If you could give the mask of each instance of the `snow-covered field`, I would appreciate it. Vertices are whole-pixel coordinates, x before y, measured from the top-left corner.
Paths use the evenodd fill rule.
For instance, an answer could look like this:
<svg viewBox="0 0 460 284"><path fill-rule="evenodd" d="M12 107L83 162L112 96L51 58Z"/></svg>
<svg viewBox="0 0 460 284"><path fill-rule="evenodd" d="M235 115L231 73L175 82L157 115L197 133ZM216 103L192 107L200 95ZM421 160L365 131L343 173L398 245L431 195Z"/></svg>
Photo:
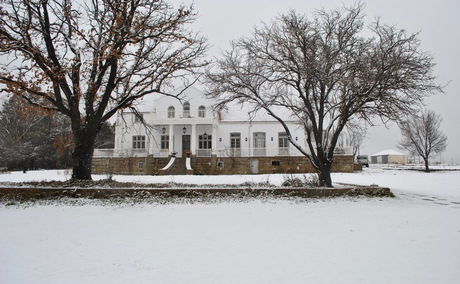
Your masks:
<svg viewBox="0 0 460 284"><path fill-rule="evenodd" d="M339 173L333 175L334 182L373 184L391 187L397 198L347 198L300 200L268 200L263 201L179 204L108 205L104 206L92 205L73 206L65 205L37 205L25 208L12 206L0 207L0 283L265 283L460 283L460 171L426 173L372 168L360 173L347 174ZM119 181L158 182L215 183L270 182L278 185L284 180L284 175L259 175L255 176L163 176L159 177L139 176L114 176ZM0 181L11 181L65 179L69 177L65 171L36 171L38 172L0 174Z"/></svg>

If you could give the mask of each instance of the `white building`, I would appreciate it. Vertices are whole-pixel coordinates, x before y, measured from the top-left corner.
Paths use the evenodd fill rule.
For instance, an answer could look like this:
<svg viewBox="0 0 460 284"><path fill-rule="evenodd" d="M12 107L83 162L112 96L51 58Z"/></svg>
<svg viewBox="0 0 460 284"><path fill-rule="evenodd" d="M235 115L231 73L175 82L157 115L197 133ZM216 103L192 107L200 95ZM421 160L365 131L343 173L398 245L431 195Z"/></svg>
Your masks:
<svg viewBox="0 0 460 284"><path fill-rule="evenodd" d="M116 158L131 157L161 159L176 157L176 163L183 162L180 158L190 157L189 166L193 168L194 160L198 161L202 158L214 158L211 163L216 162L220 168L224 167L224 158L245 158L251 173L259 172L259 159L270 160L274 166L286 169L280 162L281 157L296 157L305 158L298 150L289 143L285 130L280 123L260 111L253 118L248 112L248 108L240 105L234 105L225 111L214 112L212 108L214 102L204 96L198 89L191 87L184 93L185 98L182 102L173 97L163 96L157 96L147 97L140 101L137 107L138 113L142 118L130 111L120 112L117 117L115 129L115 149L96 150L94 157L99 158L109 157ZM307 150L304 128L299 122L285 117L292 137ZM339 151L343 154L350 154L349 150L344 147ZM208 172L201 166L201 172ZM148 162L140 162L143 167ZM230 172L235 173L236 169ZM168 169L165 165L164 170Z"/></svg>

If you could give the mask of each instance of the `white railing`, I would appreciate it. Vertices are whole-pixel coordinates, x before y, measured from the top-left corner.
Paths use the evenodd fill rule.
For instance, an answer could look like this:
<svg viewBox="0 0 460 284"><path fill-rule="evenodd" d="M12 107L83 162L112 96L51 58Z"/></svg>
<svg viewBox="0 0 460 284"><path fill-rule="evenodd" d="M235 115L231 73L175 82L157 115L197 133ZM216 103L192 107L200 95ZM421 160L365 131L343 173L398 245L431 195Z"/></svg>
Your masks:
<svg viewBox="0 0 460 284"><path fill-rule="evenodd" d="M95 157L113 157L114 155L114 149L95 149L93 155Z"/></svg>
<svg viewBox="0 0 460 284"><path fill-rule="evenodd" d="M167 110L163 111L158 111L154 112L154 119L156 120L161 119L159 120L170 119L177 119L198 118L202 118L200 117L199 117L198 108L196 108L196 109L192 107L192 108L187 115L187 112L184 113L182 107L180 109L176 108L175 111L174 117L170 118L169 116L168 118L168 112ZM204 118L208 118L207 119L211 118L211 114L210 111L206 110Z"/></svg>
<svg viewBox="0 0 460 284"><path fill-rule="evenodd" d="M269 156L295 156L302 155L295 149L287 147L284 148L230 148L218 149L214 152L220 157L253 157L262 156L260 157ZM150 153L145 149L132 149L115 151L114 149L95 149L93 156L98 157L147 157ZM353 155L353 147L337 147L334 155ZM196 149L196 157L211 157L212 151L211 149ZM166 158L172 153L167 150L161 150L152 154L155 157Z"/></svg>
<svg viewBox="0 0 460 284"><path fill-rule="evenodd" d="M218 156L223 157L255 157L260 156L258 157L269 156L285 156L296 155L295 151L291 151L290 147L277 148L238 148L237 149L233 148L218 149L216 152ZM299 155L301 154L296 154Z"/></svg>
<svg viewBox="0 0 460 284"><path fill-rule="evenodd" d="M266 156L267 152L267 149L265 148L253 148L253 155L251 156Z"/></svg>
<svg viewBox="0 0 460 284"><path fill-rule="evenodd" d="M210 149L197 149L197 152L196 153L197 157L211 157L212 150Z"/></svg>
<svg viewBox="0 0 460 284"><path fill-rule="evenodd" d="M173 165L176 158L175 157L171 157L171 158L166 166L159 170L163 170L164 171L169 169Z"/></svg>
<svg viewBox="0 0 460 284"><path fill-rule="evenodd" d="M158 157L162 158L169 157L169 155L172 153L168 151L170 150L161 150L153 154L154 157Z"/></svg>
<svg viewBox="0 0 460 284"><path fill-rule="evenodd" d="M147 157L149 153L148 153L147 149L133 149L121 150L115 151L115 149L95 149L93 155L93 157L102 157L100 158L107 157Z"/></svg>
<svg viewBox="0 0 460 284"><path fill-rule="evenodd" d="M283 148L279 148L278 153L279 156L289 156L289 147L281 147Z"/></svg>

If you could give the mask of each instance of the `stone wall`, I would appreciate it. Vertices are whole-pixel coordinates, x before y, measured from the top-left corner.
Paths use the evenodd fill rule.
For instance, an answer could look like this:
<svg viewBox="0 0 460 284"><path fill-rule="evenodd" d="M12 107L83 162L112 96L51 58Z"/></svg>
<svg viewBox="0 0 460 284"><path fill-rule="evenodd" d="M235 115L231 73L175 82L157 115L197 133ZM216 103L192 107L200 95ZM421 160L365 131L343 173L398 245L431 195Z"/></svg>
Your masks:
<svg viewBox="0 0 460 284"><path fill-rule="evenodd" d="M226 157L196 158L192 159L192 165L195 174L250 174L257 173L261 174L276 173L305 173L316 172L307 158L302 156L300 157ZM343 155L334 157L334 161L332 171L339 172L353 172L353 156ZM251 167L251 163L257 164L257 170Z"/></svg>
<svg viewBox="0 0 460 284"><path fill-rule="evenodd" d="M257 173L261 174L276 173L307 173L314 172L314 168L306 157L229 157L192 157L192 167L195 174L207 174L211 175L222 174L250 174ZM168 163L169 158L156 158L149 156L150 157L114 158L93 158L93 173L98 174L108 173L121 174L155 174ZM334 157L334 161L332 171L337 172L353 172L354 168L352 155L342 155ZM257 164L257 170L255 170L255 164Z"/></svg>
<svg viewBox="0 0 460 284"><path fill-rule="evenodd" d="M158 170L164 167L168 163L168 158L153 158L153 156L149 156L147 157L133 157L111 158L93 158L92 169L92 173L97 174L139 174L137 175L152 174L158 172Z"/></svg>

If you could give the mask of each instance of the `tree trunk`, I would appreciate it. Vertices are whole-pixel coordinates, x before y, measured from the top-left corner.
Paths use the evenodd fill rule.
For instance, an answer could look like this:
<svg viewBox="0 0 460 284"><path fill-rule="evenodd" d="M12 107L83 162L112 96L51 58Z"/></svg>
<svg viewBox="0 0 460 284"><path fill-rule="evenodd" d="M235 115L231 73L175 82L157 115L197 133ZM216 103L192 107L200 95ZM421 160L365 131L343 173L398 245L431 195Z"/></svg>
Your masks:
<svg viewBox="0 0 460 284"><path fill-rule="evenodd" d="M428 159L424 159L425 167L425 172L430 172Z"/></svg>
<svg viewBox="0 0 460 284"><path fill-rule="evenodd" d="M91 131L85 131L78 134L74 134L74 139L75 147L72 153L73 166L72 179L87 180L92 180L91 176L92 158L94 150L95 140L95 134L93 135L87 132Z"/></svg>
<svg viewBox="0 0 460 284"><path fill-rule="evenodd" d="M331 170L331 166L329 165L325 165L319 169L318 175L319 179L319 186L326 187L332 187Z"/></svg>

